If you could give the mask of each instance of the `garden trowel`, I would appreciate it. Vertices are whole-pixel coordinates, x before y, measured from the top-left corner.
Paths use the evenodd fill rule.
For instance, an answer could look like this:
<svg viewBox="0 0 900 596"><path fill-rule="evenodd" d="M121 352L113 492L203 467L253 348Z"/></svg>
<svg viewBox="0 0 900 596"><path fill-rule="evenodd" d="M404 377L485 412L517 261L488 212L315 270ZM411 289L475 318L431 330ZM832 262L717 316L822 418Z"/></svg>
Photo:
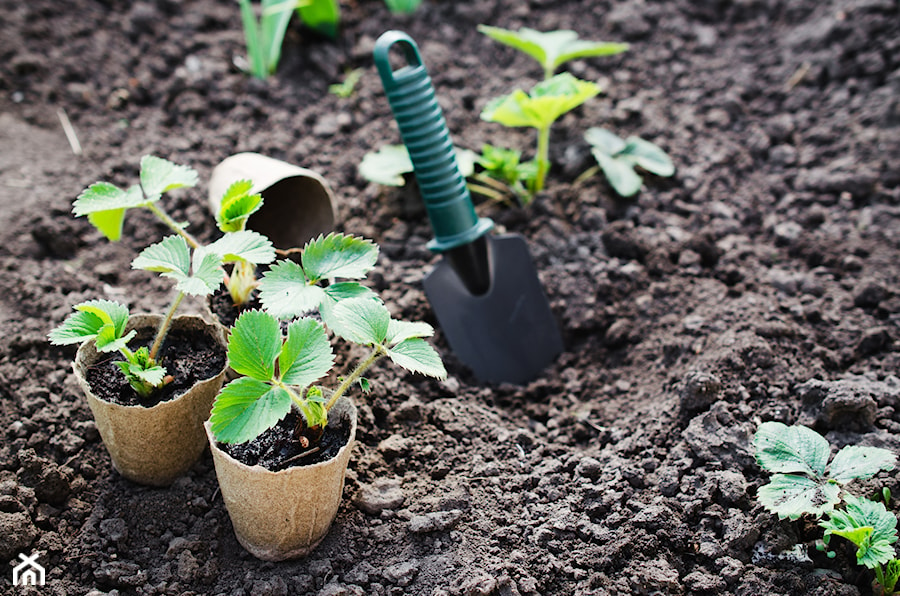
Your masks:
<svg viewBox="0 0 900 596"><path fill-rule="evenodd" d="M389 30L377 40L374 51L375 62L391 107L414 167L415 174L435 236L428 248L445 256L424 279L425 292L454 353L482 381L524 383L536 377L563 349L562 338L539 280L525 240L519 235L490 236L493 221L476 215L464 178L459 169L451 140L429 76L413 39L402 32ZM391 67L390 52L395 43L408 63L395 70Z"/></svg>

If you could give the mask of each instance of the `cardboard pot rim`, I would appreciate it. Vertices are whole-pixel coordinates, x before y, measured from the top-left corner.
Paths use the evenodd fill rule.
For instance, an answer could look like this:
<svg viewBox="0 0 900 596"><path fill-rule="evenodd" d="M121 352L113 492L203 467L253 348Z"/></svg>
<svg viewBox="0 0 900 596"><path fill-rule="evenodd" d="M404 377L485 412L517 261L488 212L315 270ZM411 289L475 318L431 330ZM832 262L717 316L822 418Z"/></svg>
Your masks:
<svg viewBox="0 0 900 596"><path fill-rule="evenodd" d="M198 380L191 387L167 400L161 401L151 406L144 406L140 404L122 404L104 399L95 394L92 388L89 392L91 398L108 405L125 409L137 409L149 411L163 408L188 394L194 386L212 381L228 370L227 357L225 364L221 370L207 378ZM202 328L218 343L227 349L227 343L222 325L216 322L210 322L201 316L194 314L182 314L173 318L172 324L173 328L176 323L188 321ZM96 344L93 339L80 344L72 364L76 376L86 387L90 388L90 384L78 364L86 359L85 354ZM160 321L164 316L154 313L136 313L129 315L126 330L147 326L149 321Z"/></svg>
<svg viewBox="0 0 900 596"><path fill-rule="evenodd" d="M272 471L258 464L250 466L241 462L219 447L218 442L211 430L211 422L207 420L204 425L211 449L215 449L229 464L249 473L259 474L264 473L274 476L285 476L300 468L310 470L320 467L326 467L342 456L346 450L350 449L354 446L358 420L357 406L350 398L345 396L338 399L332 411L336 411L339 405L350 412L351 420L350 436L348 440L338 451L334 456L326 460L317 462L313 464L302 464L293 466L277 471Z"/></svg>

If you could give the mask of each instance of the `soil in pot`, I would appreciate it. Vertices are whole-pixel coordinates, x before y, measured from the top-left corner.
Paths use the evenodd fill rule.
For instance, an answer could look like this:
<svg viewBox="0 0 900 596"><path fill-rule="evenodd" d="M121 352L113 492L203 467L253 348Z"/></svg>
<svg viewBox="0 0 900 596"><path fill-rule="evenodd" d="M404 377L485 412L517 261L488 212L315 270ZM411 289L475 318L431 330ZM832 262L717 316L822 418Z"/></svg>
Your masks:
<svg viewBox="0 0 900 596"><path fill-rule="evenodd" d="M318 445L302 446L301 442L295 439L295 430L300 419L300 414L292 411L276 425L251 441L239 444L218 444L219 448L241 463L250 466L259 465L273 472L283 470L295 465L309 465L330 460L335 457L343 446L347 444L351 433L351 420L342 417L334 423L329 423L324 430L321 440Z"/></svg>
<svg viewBox="0 0 900 596"><path fill-rule="evenodd" d="M214 377L221 372L226 362L226 351L213 337L205 333L199 334L192 330L172 328L160 348L159 362L174 380L147 398L142 398L133 390L115 363L123 359L118 355L101 361L87 370L86 378L96 396L103 400L121 405L151 407L159 403L170 400L184 393L198 382ZM138 334L131 343L131 347L149 346L154 339L155 329L137 329Z"/></svg>
<svg viewBox="0 0 900 596"><path fill-rule="evenodd" d="M230 294L225 286L221 286L212 294L207 298L207 305L211 313L217 321L228 329L232 327L240 314L249 309L261 309L262 305L260 301L258 292L254 291L251 296L251 298L246 304L239 306L235 306Z"/></svg>

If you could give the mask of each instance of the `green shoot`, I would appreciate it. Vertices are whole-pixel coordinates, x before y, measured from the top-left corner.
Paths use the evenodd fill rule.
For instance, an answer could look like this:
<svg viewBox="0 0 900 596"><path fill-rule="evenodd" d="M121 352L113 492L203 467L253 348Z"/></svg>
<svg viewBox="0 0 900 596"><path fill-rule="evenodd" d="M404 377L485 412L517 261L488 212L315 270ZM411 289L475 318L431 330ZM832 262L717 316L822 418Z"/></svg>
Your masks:
<svg viewBox="0 0 900 596"><path fill-rule="evenodd" d="M372 291L356 281L333 281L362 279L374 267L378 254L378 246L363 238L333 233L310 240L303 249L299 263L287 260L275 264L264 276L260 286L261 298L266 311L247 311L238 318L229 337L228 356L232 368L243 376L225 386L214 404L211 419L213 433L220 442L239 443L251 440L275 424L295 406L310 433L300 436L318 438L327 421L327 413L341 395L356 384L367 390L370 383L362 376L376 361L385 356L408 370L444 379L446 372L436 352L423 338L432 336L433 330L428 324L392 320L387 309ZM331 391L312 384L331 371L333 355L324 327L311 317L301 316L317 310L325 324L338 338L370 348L370 353ZM297 318L288 326L287 337L282 336L279 320Z"/></svg>
<svg viewBox="0 0 900 596"><path fill-rule="evenodd" d="M256 276L256 265L270 263L275 259L275 252L270 240L261 235L245 229L248 218L262 206L263 200L259 193L251 193L252 182L248 180L240 180L233 183L226 191L220 203L220 208L216 216L217 224L220 230L225 233L224 237L211 244L208 248L220 256L224 264L232 264L231 273L224 276L224 282L235 306L247 304L258 284Z"/></svg>
<svg viewBox="0 0 900 596"><path fill-rule="evenodd" d="M483 120L495 122L511 127L529 127L537 129L537 147L535 160L537 164L537 172L529 189L533 194L542 190L549 167L549 135L551 125L564 114L577 107L600 92L599 86L594 83L580 80L567 73L563 73L535 85L528 94L519 89L509 95L497 98L488 103L480 115Z"/></svg>
<svg viewBox="0 0 900 596"><path fill-rule="evenodd" d="M675 169L673 163L666 153L656 145L652 143L635 136L630 136L624 140L605 129L593 127L585 131L584 138L591 146L592 153L613 189L622 197L631 197L640 190L643 180L634 168L637 166L651 173L664 177L673 176ZM584 179L596 173L596 167L584 173L579 179Z"/></svg>
<svg viewBox="0 0 900 596"><path fill-rule="evenodd" d="M896 593L897 584L900 579L900 560L895 558L887 562L884 566L880 565L875 567L875 572L878 583L882 586L882 596L889 596Z"/></svg>
<svg viewBox="0 0 900 596"><path fill-rule="evenodd" d="M883 504L863 498L845 495L845 509L828 512L829 519L821 521L819 525L825 530L824 541L827 546L831 535L840 536L852 542L857 548L857 563L872 569L887 563L896 557L892 544L897 541L897 519L892 513L888 512Z"/></svg>
<svg viewBox="0 0 900 596"><path fill-rule="evenodd" d="M62 345L79 344L92 339L96 342L97 351L101 353L118 352L126 359L118 364L129 383L139 396L147 397L156 389L166 384L166 370L157 365L145 346L135 351L128 349L128 343L137 333L133 330L125 333L129 312L127 307L116 302L105 300L92 300L74 306L75 312L68 316L62 324L51 331L47 337L52 345Z"/></svg>
<svg viewBox="0 0 900 596"><path fill-rule="evenodd" d="M344 80L340 83L333 84L329 86L329 92L341 98L345 99L351 97L355 91L356 86L364 73L364 69L358 68L356 69L348 70L345 74Z"/></svg>
<svg viewBox="0 0 900 596"><path fill-rule="evenodd" d="M240 8L249 61L249 73L256 78L263 79L274 73L280 60L282 43L291 17L297 4L297 0L261 0L261 14L258 21L250 0L238 0Z"/></svg>
<svg viewBox="0 0 900 596"><path fill-rule="evenodd" d="M340 7L337 0L306 0L297 7L297 12L302 21L306 26L331 39L336 39L340 22Z"/></svg>
<svg viewBox="0 0 900 596"><path fill-rule="evenodd" d="M521 152L515 150L496 147L489 144L484 144L476 163L485 170L473 176L479 184L469 184L470 191L478 192L496 200L505 202L504 191L517 199L520 204L527 204L531 199L531 195L527 188L533 185L537 174L537 162L533 160L525 162L521 162ZM494 182L500 182L504 186L499 186Z"/></svg>
<svg viewBox="0 0 900 596"><path fill-rule="evenodd" d="M411 14L416 11L423 0L385 0L385 3L389 10L393 14Z"/></svg>
<svg viewBox="0 0 900 596"><path fill-rule="evenodd" d="M176 189L196 186L198 177L196 171L188 167L177 165L158 157L147 155L142 158L140 169L140 185L134 185L125 190L105 182L94 183L79 195L73 205L73 211L76 217L86 215L91 223L105 236L113 242L121 239L125 214L130 208L147 208L174 232L182 236L190 246L196 248L199 244L184 229L184 225L177 223L162 210L158 203L163 193Z"/></svg>
<svg viewBox="0 0 900 596"><path fill-rule="evenodd" d="M524 27L517 32L487 25L479 25L478 30L492 39L521 51L535 59L542 66L545 80L550 79L554 74L559 66L568 61L580 58L616 55L629 49L629 44L609 42L594 42L579 39L576 31L566 30L543 32Z"/></svg>
<svg viewBox="0 0 900 596"><path fill-rule="evenodd" d="M782 518L797 519L806 513L817 517L834 509L841 499L841 487L853 480L870 478L879 472L893 469L896 463L896 456L888 450L872 447L846 446L835 455L826 473L830 452L829 444L821 435L802 425L789 427L779 422L766 422L761 425L753 439L756 461L766 470L774 473L770 482L759 489L757 497L766 509Z"/></svg>

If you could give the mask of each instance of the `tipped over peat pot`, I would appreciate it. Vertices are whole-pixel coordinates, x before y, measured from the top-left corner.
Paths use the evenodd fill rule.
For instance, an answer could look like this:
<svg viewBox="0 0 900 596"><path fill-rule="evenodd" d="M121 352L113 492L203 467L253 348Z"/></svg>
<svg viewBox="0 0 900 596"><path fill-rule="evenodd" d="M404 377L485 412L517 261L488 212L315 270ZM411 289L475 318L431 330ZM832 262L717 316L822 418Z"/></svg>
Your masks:
<svg viewBox="0 0 900 596"><path fill-rule="evenodd" d="M235 459L223 450L213 436L209 421L205 426L223 499L239 543L255 557L268 561L282 561L306 556L323 540L337 514L342 497L345 475L357 431L357 408L349 398L341 397L329 412L327 429L349 423L350 430L348 440L331 459L307 465L297 465L275 472L258 465L249 466Z"/></svg>
<svg viewBox="0 0 900 596"><path fill-rule="evenodd" d="M184 391L174 397L151 406L135 405L124 405L98 397L89 380L89 371L110 355L97 352L95 340L87 341L79 348L73 366L76 377L86 396L102 439L109 453L114 467L123 477L136 483L153 486L167 486L188 471L201 456L206 446L203 422L208 419L213 401L224 381L226 369L226 344L223 330L220 325L208 323L199 316L184 315L174 318L168 336L202 334L222 353L222 366L210 377L196 381ZM154 333L163 317L159 315L138 315L130 316L126 328L138 330L138 336ZM165 343L160 355L165 356Z"/></svg>

